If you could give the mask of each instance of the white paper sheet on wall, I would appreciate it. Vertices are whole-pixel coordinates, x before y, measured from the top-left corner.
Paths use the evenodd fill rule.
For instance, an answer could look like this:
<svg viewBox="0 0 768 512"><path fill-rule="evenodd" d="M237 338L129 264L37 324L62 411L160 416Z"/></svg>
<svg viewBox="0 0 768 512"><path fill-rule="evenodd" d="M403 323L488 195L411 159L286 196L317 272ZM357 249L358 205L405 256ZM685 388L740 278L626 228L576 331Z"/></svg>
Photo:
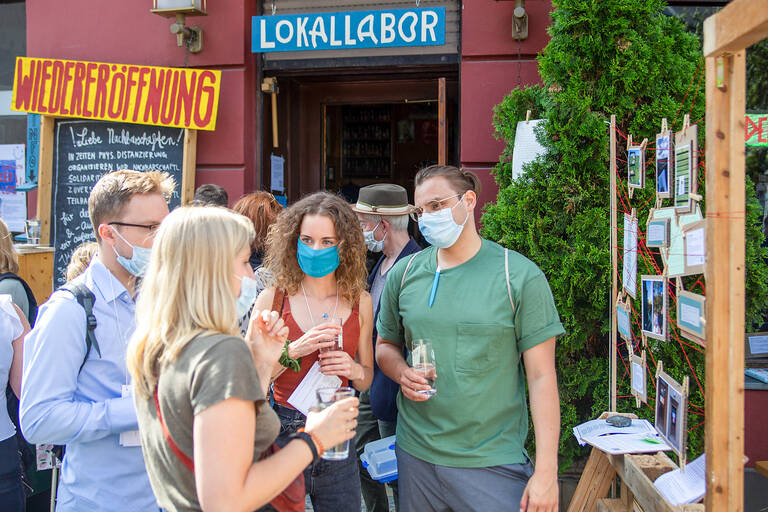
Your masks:
<svg viewBox="0 0 768 512"><path fill-rule="evenodd" d="M537 140L533 129L545 120L543 118L538 120L521 121L517 123L512 161L513 169L513 178L516 178L523 174L523 165L533 161L540 155L545 154L546 150Z"/></svg>
<svg viewBox="0 0 768 512"><path fill-rule="evenodd" d="M271 175L271 183L270 188L275 191L280 192L284 192L284 158L273 154L270 159Z"/></svg>

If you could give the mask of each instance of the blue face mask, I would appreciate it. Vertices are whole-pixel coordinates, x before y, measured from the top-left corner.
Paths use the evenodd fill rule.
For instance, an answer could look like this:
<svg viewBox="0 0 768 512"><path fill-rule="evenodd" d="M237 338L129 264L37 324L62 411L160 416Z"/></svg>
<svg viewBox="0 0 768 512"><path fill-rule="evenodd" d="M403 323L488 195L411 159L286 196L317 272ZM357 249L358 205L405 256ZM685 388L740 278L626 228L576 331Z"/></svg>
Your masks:
<svg viewBox="0 0 768 512"><path fill-rule="evenodd" d="M432 245L439 248L448 248L455 244L463 229L469 217L469 212L462 224L458 224L453 220L452 210L462 203L463 196L455 206L451 208L445 208L433 213L423 213L419 219L418 223L420 231L428 242Z"/></svg>
<svg viewBox="0 0 768 512"><path fill-rule="evenodd" d="M337 246L316 250L303 243L301 240L297 240L297 257L300 268L306 274L311 277L318 278L323 277L335 271L339 265L340 260Z"/></svg>
<svg viewBox="0 0 768 512"><path fill-rule="evenodd" d="M236 301L236 309L237 317L240 318L244 317L251 309L258 295L258 284L256 280L247 276L236 276L241 282L241 289Z"/></svg>
<svg viewBox="0 0 768 512"><path fill-rule="evenodd" d="M131 258L127 258L120 255L113 245L113 251L115 252L118 263L122 265L129 273L137 277L142 277L145 275L149 262L151 254L151 249L138 246L131 245L117 230L113 228L114 233L118 236L128 245L132 248L133 254Z"/></svg>

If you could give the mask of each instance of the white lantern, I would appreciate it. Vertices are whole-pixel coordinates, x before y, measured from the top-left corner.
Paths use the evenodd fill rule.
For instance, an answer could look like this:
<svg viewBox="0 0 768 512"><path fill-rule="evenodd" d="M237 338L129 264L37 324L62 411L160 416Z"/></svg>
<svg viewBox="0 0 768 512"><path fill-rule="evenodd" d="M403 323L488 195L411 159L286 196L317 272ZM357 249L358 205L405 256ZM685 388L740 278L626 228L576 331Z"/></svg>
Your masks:
<svg viewBox="0 0 768 512"><path fill-rule="evenodd" d="M151 12L165 16L172 17L178 14L193 15L207 15L207 0L154 0L154 7Z"/></svg>

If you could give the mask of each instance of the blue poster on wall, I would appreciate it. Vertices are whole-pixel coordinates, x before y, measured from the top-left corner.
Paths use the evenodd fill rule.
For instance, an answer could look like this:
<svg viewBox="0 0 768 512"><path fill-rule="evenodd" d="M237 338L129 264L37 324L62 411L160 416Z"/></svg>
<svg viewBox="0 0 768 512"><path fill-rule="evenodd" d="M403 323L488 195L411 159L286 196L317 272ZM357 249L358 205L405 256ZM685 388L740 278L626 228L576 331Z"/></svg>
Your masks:
<svg viewBox="0 0 768 512"><path fill-rule="evenodd" d="M40 130L40 115L32 113L27 115L26 159L25 174L25 183L22 187L25 191L36 187L38 180L39 156Z"/></svg>
<svg viewBox="0 0 768 512"><path fill-rule="evenodd" d="M445 45L445 6L444 7L423 8L286 15L256 16L252 17L252 52L257 53L291 51L324 50L337 50L417 46Z"/></svg>

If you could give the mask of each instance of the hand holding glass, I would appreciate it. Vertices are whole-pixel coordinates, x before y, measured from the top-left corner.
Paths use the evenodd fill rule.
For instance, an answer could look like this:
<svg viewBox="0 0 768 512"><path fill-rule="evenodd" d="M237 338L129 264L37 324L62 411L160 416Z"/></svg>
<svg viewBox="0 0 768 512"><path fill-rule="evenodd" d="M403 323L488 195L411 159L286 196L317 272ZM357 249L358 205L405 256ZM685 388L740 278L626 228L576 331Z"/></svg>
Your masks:
<svg viewBox="0 0 768 512"><path fill-rule="evenodd" d="M317 392L318 405L317 403L318 410L322 410L328 407L332 404L345 398L354 397L354 390L349 387L343 387L339 388L318 388ZM322 458L326 460L345 460L349 455L349 439L337 445L329 448L322 454Z"/></svg>
<svg viewBox="0 0 768 512"><path fill-rule="evenodd" d="M425 379L431 388L417 392L431 397L436 394L436 365L434 352L431 341L427 339L417 339L412 342L411 361L412 368L418 372L420 376Z"/></svg>

